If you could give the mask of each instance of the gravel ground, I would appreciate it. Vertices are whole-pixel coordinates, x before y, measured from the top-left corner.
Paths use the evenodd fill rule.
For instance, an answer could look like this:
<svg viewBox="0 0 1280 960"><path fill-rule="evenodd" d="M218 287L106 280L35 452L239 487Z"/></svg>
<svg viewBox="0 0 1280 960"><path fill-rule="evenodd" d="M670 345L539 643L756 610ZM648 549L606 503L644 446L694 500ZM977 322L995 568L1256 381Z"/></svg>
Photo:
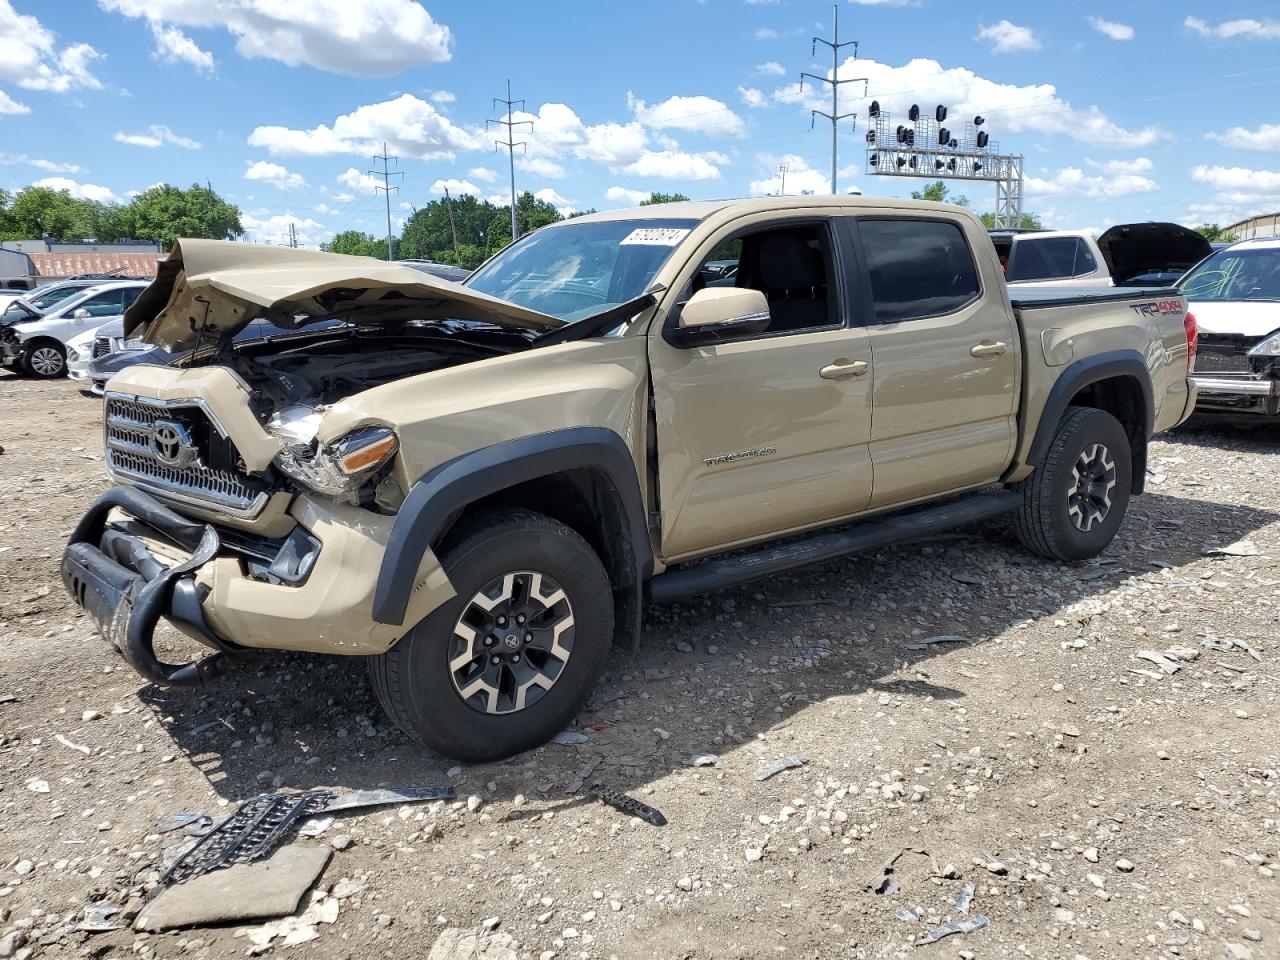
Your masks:
<svg viewBox="0 0 1280 960"><path fill-rule="evenodd" d="M1120 537L1101 560L1073 568L1031 559L996 525L826 565L682 605L650 609L641 652L617 654L592 706L575 725L584 742L549 746L501 764L458 768L413 746L378 713L361 666L341 659L272 654L192 695L144 687L61 592L56 563L71 527L105 482L100 449L100 406L66 382L38 383L0 374L0 481L7 493L0 521L0 957L230 957L265 951L329 958L431 957L797 957L1280 958L1280 747L1277 622L1280 617L1280 433L1197 424L1153 444L1149 493L1133 503ZM231 925L161 934L76 932L86 902L137 909L184 838L153 829L175 811L222 814L263 789L354 788L453 783L460 799L341 818L319 837L298 841L336 849L305 916L274 927ZM594 801L579 787L585 775L662 810L670 823L659 829ZM987 919L989 925L920 947L912 942L950 917ZM1205 556L1205 549L1247 540L1259 556ZM759 782L757 768L785 756L806 762ZM970 884L974 894L966 915L952 903Z"/></svg>

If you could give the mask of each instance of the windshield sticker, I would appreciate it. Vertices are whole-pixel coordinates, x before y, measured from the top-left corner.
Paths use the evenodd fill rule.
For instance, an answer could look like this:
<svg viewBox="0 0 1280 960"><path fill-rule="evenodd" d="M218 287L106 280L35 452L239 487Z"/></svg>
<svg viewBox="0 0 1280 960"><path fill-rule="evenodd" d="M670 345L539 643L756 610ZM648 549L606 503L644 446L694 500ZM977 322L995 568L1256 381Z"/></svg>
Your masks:
<svg viewBox="0 0 1280 960"><path fill-rule="evenodd" d="M621 241L621 245L643 245L674 246L679 243L691 232L689 228L658 228L652 227L635 229Z"/></svg>

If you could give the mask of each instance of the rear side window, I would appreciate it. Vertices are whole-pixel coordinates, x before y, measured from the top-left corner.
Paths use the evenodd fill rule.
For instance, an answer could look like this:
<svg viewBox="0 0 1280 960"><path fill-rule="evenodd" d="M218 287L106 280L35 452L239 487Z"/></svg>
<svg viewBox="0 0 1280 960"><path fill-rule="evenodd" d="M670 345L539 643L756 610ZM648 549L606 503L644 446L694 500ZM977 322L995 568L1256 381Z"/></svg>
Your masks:
<svg viewBox="0 0 1280 960"><path fill-rule="evenodd" d="M1039 239L1025 238L1015 242L1007 271L1007 280L1012 281L1026 281L1064 279L1084 275L1095 270L1097 265L1085 242L1077 237L1056 237Z"/></svg>
<svg viewBox="0 0 1280 960"><path fill-rule="evenodd" d="M961 229L956 224L945 221L871 219L858 221L868 267L877 323L888 323L940 315L955 311L974 300L981 293L977 269Z"/></svg>

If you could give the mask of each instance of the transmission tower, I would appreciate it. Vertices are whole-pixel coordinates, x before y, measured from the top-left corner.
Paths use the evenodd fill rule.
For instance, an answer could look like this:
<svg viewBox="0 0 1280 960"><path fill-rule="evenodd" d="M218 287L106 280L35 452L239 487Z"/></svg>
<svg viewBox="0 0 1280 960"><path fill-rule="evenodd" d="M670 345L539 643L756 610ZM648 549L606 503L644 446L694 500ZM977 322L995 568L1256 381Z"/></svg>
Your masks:
<svg viewBox="0 0 1280 960"><path fill-rule="evenodd" d="M860 82L864 83L864 97L866 93L866 86L869 82L869 78L850 78L842 79L838 78L839 53L842 48L849 46L854 47L854 60L857 55L858 41L839 41L838 26L838 7L833 6L833 39L829 41L819 37L812 38L811 57L816 53L816 45L820 42L831 49L833 65L830 78L820 76L806 72L801 73L800 88L802 92L805 78L831 85L832 106L830 114L819 110L811 110L811 128L817 116L822 116L830 120L832 129L831 192L834 196L837 192L838 121L854 116L854 113L839 114L838 101L839 88L842 84Z"/></svg>
<svg viewBox="0 0 1280 960"><path fill-rule="evenodd" d="M515 104L519 103L521 111L525 109L525 100L512 100L510 79L507 79L507 98L494 98L493 103L494 110L500 102L506 106L506 112L501 118L487 120L486 125L493 124L506 128L506 140L495 141L496 148L506 148L509 154L511 201L511 230L513 243L519 237L517 219L517 200L514 169L514 150L516 146L527 147L527 143L514 141L514 127L528 124L531 132L533 125L532 121L516 121L512 119Z"/></svg>
<svg viewBox="0 0 1280 960"><path fill-rule="evenodd" d="M778 171L780 178L780 185L779 196L785 196L785 178L789 168L787 164L779 164Z"/></svg>
<svg viewBox="0 0 1280 960"><path fill-rule="evenodd" d="M394 260L390 197L393 190L398 190L400 186L392 186L390 181L394 177L403 177L403 172L390 170L392 164L398 165L398 158L387 155L387 146L384 141L382 154L373 156L374 162L381 161L382 169L368 171L369 175L383 178L383 186L375 186L375 192L384 192L386 197L387 238L388 262Z"/></svg>

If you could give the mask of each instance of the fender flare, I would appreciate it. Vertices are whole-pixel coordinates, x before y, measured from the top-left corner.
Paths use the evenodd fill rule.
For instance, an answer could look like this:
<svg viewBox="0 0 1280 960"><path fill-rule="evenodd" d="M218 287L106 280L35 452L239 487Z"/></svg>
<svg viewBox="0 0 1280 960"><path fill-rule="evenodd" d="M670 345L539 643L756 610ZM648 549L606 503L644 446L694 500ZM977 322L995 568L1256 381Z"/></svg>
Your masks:
<svg viewBox="0 0 1280 960"><path fill-rule="evenodd" d="M589 468L603 472L616 492L625 515L624 528L629 556L634 560L636 589L652 574L653 560L640 485L631 451L618 433L603 427L575 427L510 440L469 452L435 467L414 484L396 516L381 565L373 601L373 620L390 625L403 625L423 552L435 546L455 515L467 505L521 483L574 469Z"/></svg>
<svg viewBox="0 0 1280 960"><path fill-rule="evenodd" d="M1142 389L1145 409L1145 438L1149 439L1154 431L1155 404L1150 372L1142 355L1134 350L1118 350L1106 352L1076 361L1067 367L1051 389L1040 418L1026 460L1027 465L1039 466L1043 461L1056 434L1057 426L1073 397L1082 389L1100 381L1126 376L1137 381Z"/></svg>

